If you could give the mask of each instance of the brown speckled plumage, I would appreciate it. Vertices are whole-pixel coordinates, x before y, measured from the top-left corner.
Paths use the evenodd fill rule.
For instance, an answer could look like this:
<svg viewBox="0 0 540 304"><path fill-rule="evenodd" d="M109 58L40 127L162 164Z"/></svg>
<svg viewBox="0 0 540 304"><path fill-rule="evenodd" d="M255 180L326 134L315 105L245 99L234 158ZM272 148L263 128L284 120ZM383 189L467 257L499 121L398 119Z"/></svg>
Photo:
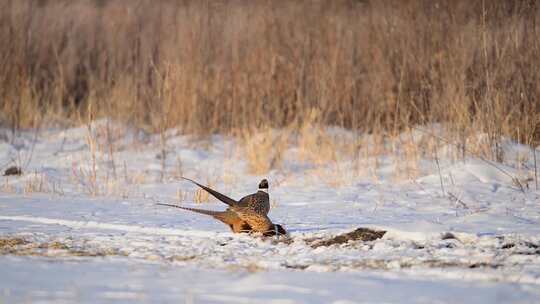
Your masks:
<svg viewBox="0 0 540 304"><path fill-rule="evenodd" d="M256 227L253 228L235 212L230 209L230 208L224 211L216 211L193 208L179 206L177 205L159 203L158 205L168 206L182 209L202 214L209 215L218 220L226 224L235 233L242 233L261 232L264 236L285 235L287 233L283 226L278 224L273 224L265 215L263 219L259 216L253 216L249 213L243 215Z"/></svg>
<svg viewBox="0 0 540 304"><path fill-rule="evenodd" d="M253 230L249 224L244 221L233 211L229 209L222 211L205 210L203 209L185 207L176 205L168 204L161 204L161 203L157 205L169 206L182 209L194 212L211 216L216 219L224 223L229 226L231 230L235 233L247 232L251 232Z"/></svg>
<svg viewBox="0 0 540 304"><path fill-rule="evenodd" d="M225 223L236 233L246 231L259 232L267 235L286 234L285 229L280 225L274 225L267 215L270 209L269 196L267 192L268 188L268 183L266 179L262 180L259 185L259 191L253 194L248 195L237 201L218 192L210 188L200 184L190 179L184 178L194 183L230 207L225 211L214 211L190 208L173 205L161 204L176 207L195 212L209 215Z"/></svg>
<svg viewBox="0 0 540 304"><path fill-rule="evenodd" d="M244 213L251 212L262 215L268 215L270 208L269 196L267 192L268 187L268 183L266 179L263 179L259 184L259 191L255 193L245 196L238 201L235 200L227 196L212 189L187 178L184 178L200 187L219 200L228 205L229 205L232 210L236 211L240 211Z"/></svg>

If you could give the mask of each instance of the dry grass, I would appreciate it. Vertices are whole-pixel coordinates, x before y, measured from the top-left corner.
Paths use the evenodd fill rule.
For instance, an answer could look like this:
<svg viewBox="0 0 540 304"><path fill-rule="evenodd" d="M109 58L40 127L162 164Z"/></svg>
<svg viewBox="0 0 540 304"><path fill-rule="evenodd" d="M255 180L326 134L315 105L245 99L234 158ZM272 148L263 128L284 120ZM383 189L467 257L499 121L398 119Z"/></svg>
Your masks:
<svg viewBox="0 0 540 304"><path fill-rule="evenodd" d="M217 132L234 134L242 147L236 154L248 161L250 173L263 174L282 167L286 149L297 149L298 161L315 164L314 172L339 187L349 174L376 177L381 155L392 154L397 180L412 179L419 175L418 163L421 158L430 157L445 144L429 136L414 134L415 126L439 123L444 127L444 137L457 146L444 152L452 159L462 159L465 151L493 160L504 160L500 142L504 135L533 146L540 145L540 54L540 9L534 1L388 1L337 0L333 1L242 0L226 1L196 0L177 1L121 0L40 0L0 0L0 41L10 41L0 45L0 126L9 126L13 133L22 128L39 127L43 122L86 125L89 161L71 170L74 183L93 195L119 192L118 175L123 175L125 183L145 183L144 173L128 174L126 162L119 169L115 160L117 130L108 125L92 127L91 121L103 117L119 120L160 135L161 161L161 181L168 176L183 176L182 159L172 171L166 171L167 144L166 129L176 126L182 132L205 136ZM37 177L28 181L24 191L33 192L56 187ZM357 138L333 133L328 125L363 131L368 136ZM355 169L340 167L343 159L355 159ZM235 184L234 176L225 172L219 177L227 184ZM209 198L201 192L194 197L197 202L206 202ZM13 191L7 180L1 187L6 191ZM185 193L179 193L177 199L185 200ZM323 167L328 164L333 165L333 172ZM106 161L107 169L97 167Z"/></svg>
<svg viewBox="0 0 540 304"><path fill-rule="evenodd" d="M316 164L322 164L330 162L336 162L338 159L338 153L346 149L342 141L343 138L333 136L320 124L321 115L320 111L313 109L308 115L299 129L297 140L300 160L312 162Z"/></svg>
<svg viewBox="0 0 540 304"><path fill-rule="evenodd" d="M4 177L4 180L2 184L1 191L7 193L15 193L16 190L14 186L10 184L9 179L8 177Z"/></svg>
<svg viewBox="0 0 540 304"><path fill-rule="evenodd" d="M25 256L29 255L34 256L51 256L55 257L62 256L78 256L93 257L116 256L125 256L126 254L120 250L112 248L92 248L85 246L74 246L71 242L67 243L55 240L44 242L35 242L26 240L22 238L6 236L0 238L0 255L14 255Z"/></svg>
<svg viewBox="0 0 540 304"><path fill-rule="evenodd" d="M503 158L500 147L501 136L508 136L535 147L540 144L540 50L539 8L534 1L372 1L344 0L328 1L246 0L224 1L196 0L177 1L121 0L102 1L0 0L0 41L10 41L0 45L0 124L10 126L14 132L21 128L38 126L40 122L57 123L87 123L86 117L111 117L159 134L171 127L179 127L181 131L203 135L219 132L229 132L241 138L252 173L262 173L280 166L286 145L292 141L298 143L301 159L315 163L338 162L343 155L367 156L381 154L389 141L402 179L416 175L415 160L424 153L397 136L419 124L440 122L445 126L448 138L475 153L496 160ZM107 144L102 149L89 129L88 140L93 166L84 174L89 191L97 195L95 161L103 153L112 164L112 177L117 176L111 129L106 129ZM370 133L380 145L367 145L360 139L342 139L324 130L328 124ZM165 160L166 137L162 136L163 165ZM363 171L377 171L376 161ZM177 176L183 173L179 161Z"/></svg>
<svg viewBox="0 0 540 304"><path fill-rule="evenodd" d="M4 237L2 238L0 238L0 248L2 249L6 248L11 249L16 246L25 245L29 243L29 242L21 238L13 237L14 238Z"/></svg>
<svg viewBox="0 0 540 304"><path fill-rule="evenodd" d="M200 204L207 203L213 201L217 200L206 191L198 187L194 193L193 201L194 200L196 204ZM206 179L206 183L204 183L204 185L209 187L210 188L215 188L215 185L217 180L214 176L214 180L208 177Z"/></svg>
<svg viewBox="0 0 540 304"><path fill-rule="evenodd" d="M206 203L210 201L210 198L209 193L201 189L198 189L195 191L194 198L195 203L199 204ZM209 185L207 186L211 188L211 185Z"/></svg>
<svg viewBox="0 0 540 304"><path fill-rule="evenodd" d="M243 129L240 133L239 139L240 141L240 148L238 152L240 158L248 160L249 172L255 174L263 174L272 169L279 169L283 160L285 151L288 147L289 133L287 129L277 131L270 128L263 129Z"/></svg>

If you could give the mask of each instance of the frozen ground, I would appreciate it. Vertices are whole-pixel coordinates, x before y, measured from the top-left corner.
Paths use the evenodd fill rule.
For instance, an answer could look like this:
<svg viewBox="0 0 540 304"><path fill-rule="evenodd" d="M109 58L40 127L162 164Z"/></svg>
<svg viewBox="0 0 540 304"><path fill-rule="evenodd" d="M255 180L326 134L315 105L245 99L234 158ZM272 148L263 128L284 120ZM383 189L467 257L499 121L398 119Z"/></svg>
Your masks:
<svg viewBox="0 0 540 304"><path fill-rule="evenodd" d="M219 210L225 207L216 201L195 204L193 199L196 189L192 184L177 180L182 175L197 179L237 198L254 191L262 176L250 175L240 149L233 140L220 137L201 142L169 132L166 146L166 159L162 161L159 137L119 130L109 142L96 135L96 141L89 141L86 128L22 133L12 140L8 131L0 143L0 165L22 164L25 172L22 176L2 177L0 188L0 303L41 302L68 303L89 302L259 303L462 303L534 303L540 301L540 195L531 179L533 166L529 148L508 142L504 143L506 162L497 166L521 181L523 192L508 175L476 158L456 162L444 157L445 147L441 147L441 175L432 161L422 159L418 178L396 180L393 176L398 167L390 157L379 156L377 166L367 175L358 174L358 164L346 159L314 169L311 165L297 161L295 148L288 151L282 168L265 175L270 181L270 195L273 202L270 217L290 231L290 239L270 239L230 233L224 225L204 216L155 205L162 202ZM388 231L383 238L367 242L357 241L313 249L313 243L359 227ZM96 145L96 179L89 146ZM95 135L104 129L104 122L98 122L92 128ZM108 148L113 141L113 165ZM447 194L443 196L440 184L441 176Z"/></svg>

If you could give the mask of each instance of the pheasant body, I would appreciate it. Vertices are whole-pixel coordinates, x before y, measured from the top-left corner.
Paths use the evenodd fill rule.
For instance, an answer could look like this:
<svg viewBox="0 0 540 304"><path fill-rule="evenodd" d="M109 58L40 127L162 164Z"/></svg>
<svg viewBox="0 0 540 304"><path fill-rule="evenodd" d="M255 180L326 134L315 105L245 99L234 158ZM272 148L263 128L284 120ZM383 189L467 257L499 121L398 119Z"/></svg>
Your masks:
<svg viewBox="0 0 540 304"><path fill-rule="evenodd" d="M183 178L192 182L203 189L216 198L229 206L228 210L222 211L215 211L192 208L166 204L159 204L169 206L204 214L209 215L229 226L233 232L259 232L266 236L284 234L286 234L285 229L280 225L273 224L267 215L270 209L269 196L267 192L268 188L268 183L266 179L262 180L259 185L259 190L255 193L248 195L237 201L210 188L196 182L190 179Z"/></svg>

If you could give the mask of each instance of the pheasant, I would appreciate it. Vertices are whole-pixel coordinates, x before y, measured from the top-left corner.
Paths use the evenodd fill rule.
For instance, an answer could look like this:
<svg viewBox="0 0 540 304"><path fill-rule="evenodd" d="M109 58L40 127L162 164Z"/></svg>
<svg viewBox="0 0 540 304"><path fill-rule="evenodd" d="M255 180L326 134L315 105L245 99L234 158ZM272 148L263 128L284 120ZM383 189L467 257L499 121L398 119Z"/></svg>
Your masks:
<svg viewBox="0 0 540 304"><path fill-rule="evenodd" d="M249 210L255 213L263 215L267 215L270 209L269 195L268 192L269 185L267 180L263 179L259 184L257 192L246 196L237 201L223 194L216 191L193 180L183 177L185 179L195 184L200 187L219 200L228 205L236 211L239 210Z"/></svg>
<svg viewBox="0 0 540 304"><path fill-rule="evenodd" d="M268 182L265 178L259 183L258 192L245 196L238 201L227 196L188 178L183 178L192 182L206 191L216 198L229 206L228 210L221 212L190 208L173 205L161 204L162 205L172 206L191 211L209 215L221 221L230 226L233 232L239 232L245 230L252 232L259 232L265 235L273 235L286 234L285 230L281 225L273 224L267 215L270 208L268 190Z"/></svg>
<svg viewBox="0 0 540 304"><path fill-rule="evenodd" d="M216 219L228 225L233 232L236 233L262 232L264 236L284 235L287 233L283 226L278 224L270 224L270 229L265 228L264 231L257 231L252 228L247 222L243 220L233 211L229 208L224 211L217 211L194 208L185 207L176 205L159 203L158 205L168 206L182 209L194 212L211 216Z"/></svg>

